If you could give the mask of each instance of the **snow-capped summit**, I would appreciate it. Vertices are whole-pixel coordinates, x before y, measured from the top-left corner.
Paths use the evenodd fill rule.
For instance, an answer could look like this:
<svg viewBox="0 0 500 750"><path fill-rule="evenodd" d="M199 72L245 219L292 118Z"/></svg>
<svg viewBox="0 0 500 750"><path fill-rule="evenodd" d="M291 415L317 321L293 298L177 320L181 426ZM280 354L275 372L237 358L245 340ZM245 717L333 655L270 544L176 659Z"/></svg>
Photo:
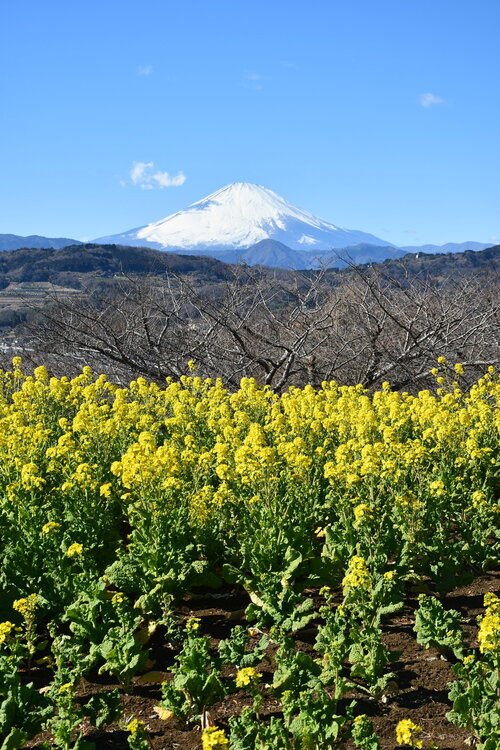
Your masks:
<svg viewBox="0 0 500 750"><path fill-rule="evenodd" d="M120 234L100 238L96 241L103 242L147 246L175 252L192 252L197 253L233 250L248 248L264 239L272 239L283 243L294 250L315 251L337 249L362 243L381 245L391 244L372 235L359 231L341 228L293 205L272 191L260 185L242 182L235 182L213 193L183 210L151 224Z"/></svg>

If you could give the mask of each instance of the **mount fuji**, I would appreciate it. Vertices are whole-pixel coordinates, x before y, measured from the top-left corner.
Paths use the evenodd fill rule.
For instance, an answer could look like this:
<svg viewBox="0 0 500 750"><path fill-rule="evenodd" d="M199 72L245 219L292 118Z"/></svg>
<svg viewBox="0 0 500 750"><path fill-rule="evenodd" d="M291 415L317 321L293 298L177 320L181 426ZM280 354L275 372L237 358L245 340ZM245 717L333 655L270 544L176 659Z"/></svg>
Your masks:
<svg viewBox="0 0 500 750"><path fill-rule="evenodd" d="M293 205L272 191L257 184L238 182L227 186L194 203L185 210L172 214L161 220L119 234L98 238L95 242L149 247L166 251L187 254L207 255L233 262L243 257L247 263L253 263L249 249L266 239L280 243L281 266L286 260L283 248L290 250L290 266L310 267L315 258L322 258L333 251L358 245L384 247L386 257L390 256L392 247L398 253L392 244L366 232L341 228Z"/></svg>

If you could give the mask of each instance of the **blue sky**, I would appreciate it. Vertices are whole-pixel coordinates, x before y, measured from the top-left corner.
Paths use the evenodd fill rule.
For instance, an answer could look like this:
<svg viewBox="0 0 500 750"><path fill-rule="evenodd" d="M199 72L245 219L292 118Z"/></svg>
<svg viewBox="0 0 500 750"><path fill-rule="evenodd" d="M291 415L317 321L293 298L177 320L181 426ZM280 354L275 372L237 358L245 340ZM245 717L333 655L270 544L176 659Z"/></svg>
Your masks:
<svg viewBox="0 0 500 750"><path fill-rule="evenodd" d="M92 238L153 222L234 181L248 181L265 185L297 205L341 226L366 231L398 244L473 240L500 243L500 44L500 2L493 0L326 0L211 1L131 0L2 0L0 8L0 232Z"/></svg>

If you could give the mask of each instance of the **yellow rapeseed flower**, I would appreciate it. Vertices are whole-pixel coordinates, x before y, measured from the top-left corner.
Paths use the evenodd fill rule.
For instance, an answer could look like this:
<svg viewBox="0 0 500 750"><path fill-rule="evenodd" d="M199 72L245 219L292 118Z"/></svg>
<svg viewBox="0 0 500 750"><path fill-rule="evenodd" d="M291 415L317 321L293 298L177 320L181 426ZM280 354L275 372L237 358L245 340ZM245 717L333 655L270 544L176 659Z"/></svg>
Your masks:
<svg viewBox="0 0 500 750"><path fill-rule="evenodd" d="M135 718L127 724L126 728L129 733L133 735L142 732L146 732L146 726L144 722Z"/></svg>
<svg viewBox="0 0 500 750"><path fill-rule="evenodd" d="M408 745L413 748L422 748L423 745L422 740L416 739L414 735L422 732L422 728L409 719L403 719L397 724L395 732L396 736L396 743L404 745Z"/></svg>
<svg viewBox="0 0 500 750"><path fill-rule="evenodd" d="M243 668L238 671L235 680L236 687L240 688L249 686L257 684L262 676L262 674L257 672L255 668L251 667L246 667L248 668Z"/></svg>
<svg viewBox="0 0 500 750"><path fill-rule="evenodd" d="M43 534L49 534L54 531L55 531L60 528L61 528L61 524L53 521L49 521L43 525L41 530Z"/></svg>
<svg viewBox="0 0 500 750"><path fill-rule="evenodd" d="M484 595L484 606L488 608L491 612L492 611L500 613L500 599L497 595L492 592L489 592Z"/></svg>
<svg viewBox="0 0 500 750"><path fill-rule="evenodd" d="M354 528L358 529L362 526L365 521L373 519L373 510L366 503L362 503L355 506L354 511L355 520L353 524Z"/></svg>
<svg viewBox="0 0 500 750"><path fill-rule="evenodd" d="M69 558L78 557L82 555L83 553L84 548L82 544L80 543L72 543L68 548L66 552L66 556Z"/></svg>
<svg viewBox="0 0 500 750"><path fill-rule="evenodd" d="M481 653L490 652L500 652L500 598L490 591L484 598L484 603L486 608L486 612L480 621L478 635L479 646Z"/></svg>
<svg viewBox="0 0 500 750"><path fill-rule="evenodd" d="M202 750L229 750L229 741L226 736L224 730L219 729L215 726L204 728L202 735Z"/></svg>
<svg viewBox="0 0 500 750"><path fill-rule="evenodd" d="M441 480L435 480L429 484L429 491L434 495L438 497L444 495L446 491L444 482Z"/></svg>
<svg viewBox="0 0 500 750"><path fill-rule="evenodd" d="M486 493L482 491L479 490L472 493L471 497L472 501L472 504L475 508L486 504Z"/></svg>
<svg viewBox="0 0 500 750"><path fill-rule="evenodd" d="M35 592L27 597L19 599L14 601L13 605L13 609L19 612L23 617L27 623L31 623L34 621L35 613L38 602L38 596Z"/></svg>
<svg viewBox="0 0 500 750"><path fill-rule="evenodd" d="M45 366L40 366L36 368L35 368L33 372L33 374L36 380L43 382L47 382L48 380L48 374L47 370Z"/></svg>
<svg viewBox="0 0 500 750"><path fill-rule="evenodd" d="M9 621L5 621L0 623L0 644L4 643L10 635L13 628L14 628L14 624Z"/></svg>
<svg viewBox="0 0 500 750"><path fill-rule="evenodd" d="M348 590L357 588L369 591L372 587L372 577L363 558L354 555L350 560L348 568L342 581L342 585L345 594Z"/></svg>

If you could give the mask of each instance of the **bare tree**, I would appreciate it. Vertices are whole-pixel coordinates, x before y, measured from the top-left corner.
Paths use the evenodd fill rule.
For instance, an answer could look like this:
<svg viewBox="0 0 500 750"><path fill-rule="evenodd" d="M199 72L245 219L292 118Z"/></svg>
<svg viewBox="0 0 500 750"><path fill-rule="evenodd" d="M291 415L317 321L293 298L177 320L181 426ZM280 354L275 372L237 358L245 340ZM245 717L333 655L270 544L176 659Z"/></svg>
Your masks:
<svg viewBox="0 0 500 750"><path fill-rule="evenodd" d="M185 276L171 275L128 279L106 295L91 294L49 300L38 311L39 323L30 330L38 359L50 357L79 366L89 364L122 382L137 374L159 381L186 373L188 360L195 359L201 376L222 377L228 386L236 388L242 376L251 377L280 391L292 384L318 386L322 381L334 379L342 383L360 383L372 389L387 380L396 388L417 389L428 383L437 357L442 355L452 362L462 362L471 378L500 359L499 322L500 283L494 278L488 284L471 276L438 282L406 273L404 263L395 275L387 273L382 267L360 269L354 266L342 274L332 274L324 269L316 273L270 273L268 269L236 268L231 279L203 285Z"/></svg>
<svg viewBox="0 0 500 750"><path fill-rule="evenodd" d="M348 306L352 323L360 332L355 354L354 379L370 388L388 380L394 388L417 387L423 381L428 380L439 356L444 356L451 362L461 362L469 371L469 380L473 379L488 366L499 362L500 352L499 322L500 302L500 284L497 277L486 284L484 279L465 276L439 283L423 276L410 276L404 264L400 264L398 276L390 275L381 268L360 269L352 265L350 283L346 286L350 299Z"/></svg>

